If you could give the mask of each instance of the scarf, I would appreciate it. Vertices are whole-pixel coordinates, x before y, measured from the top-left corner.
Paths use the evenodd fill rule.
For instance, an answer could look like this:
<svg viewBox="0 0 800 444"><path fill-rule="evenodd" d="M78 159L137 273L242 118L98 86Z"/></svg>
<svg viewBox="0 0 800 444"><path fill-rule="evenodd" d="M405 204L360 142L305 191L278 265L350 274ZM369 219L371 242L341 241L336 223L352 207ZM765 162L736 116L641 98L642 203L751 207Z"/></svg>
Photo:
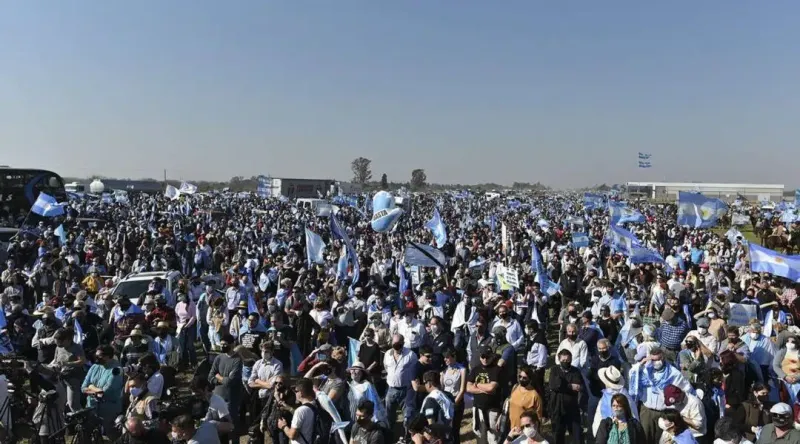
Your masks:
<svg viewBox="0 0 800 444"><path fill-rule="evenodd" d="M423 406L429 398L435 401L440 407L443 415L445 419L449 421L453 419L454 413L454 407L453 403L442 391L437 389L427 395L422 404Z"/></svg>
<svg viewBox="0 0 800 444"><path fill-rule="evenodd" d="M673 367L665 363L665 369L657 375L652 366L648 366L643 368L641 364L637 364L632 369L629 385L631 398L635 399L639 399L639 391L641 387L650 388L663 393L664 388L671 383L675 376Z"/></svg>

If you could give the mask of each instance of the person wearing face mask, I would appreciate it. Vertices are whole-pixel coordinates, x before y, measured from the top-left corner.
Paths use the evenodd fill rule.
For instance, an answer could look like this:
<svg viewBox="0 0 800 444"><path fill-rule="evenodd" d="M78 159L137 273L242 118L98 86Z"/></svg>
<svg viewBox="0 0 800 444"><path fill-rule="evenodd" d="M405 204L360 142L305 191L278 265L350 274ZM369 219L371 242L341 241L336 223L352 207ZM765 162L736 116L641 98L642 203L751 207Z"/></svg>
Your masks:
<svg viewBox="0 0 800 444"><path fill-rule="evenodd" d="M367 374L372 380L379 394L385 395L386 388L385 381L381 378L382 366L382 351L375 340L375 334L371 327L367 327L362 335L361 344L358 351L358 361L363 363L366 368Z"/></svg>
<svg viewBox="0 0 800 444"><path fill-rule="evenodd" d="M479 353L480 365L470 371L467 384L467 392L473 395L474 400L473 417L473 431L478 435L481 442L497 443L501 438L493 426L497 421L502 403L502 398L498 396L500 387L500 368L496 366L496 354L490 346L480 346Z"/></svg>
<svg viewBox="0 0 800 444"><path fill-rule="evenodd" d="M658 425L662 433L661 437L657 444L697 444L695 438L678 411L674 409L667 409L664 413L663 417L658 419Z"/></svg>
<svg viewBox="0 0 800 444"><path fill-rule="evenodd" d="M770 410L774 403L769 398L770 388L762 383L753 384L749 398L743 403L744 415L744 420L737 426L747 440L755 442L756 438L756 432L772 420ZM720 428L721 419L714 428ZM721 438L718 432L716 437Z"/></svg>
<svg viewBox="0 0 800 444"><path fill-rule="evenodd" d="M678 353L680 352L682 343L689 330L688 326L684 320L676 315L675 311L669 307L665 307L661 314L662 324L656 329L655 338L661 345L667 358L671 362L675 362Z"/></svg>
<svg viewBox="0 0 800 444"><path fill-rule="evenodd" d="M386 380L388 387L385 399L385 405L389 424L395 424L396 414L398 407L402 406L404 414L404 424L407 424L414 414L414 394L411 384L418 359L416 354L404 346L404 337L396 333L392 338L392 348L385 353L383 360L383 366L386 371Z"/></svg>
<svg viewBox="0 0 800 444"><path fill-rule="evenodd" d="M572 361L573 355L569 349L563 348L556 353L559 365L551 370L548 386L551 394L547 409L551 419L556 444L563 444L565 440L565 435L568 429L571 436L578 442L582 442L582 428L579 401L580 394L584 392L585 388L584 377Z"/></svg>
<svg viewBox="0 0 800 444"><path fill-rule="evenodd" d="M219 299L219 296L214 289L214 285L213 281L208 281L196 304L197 328L197 334L200 338L207 357L211 349L211 343L209 337L209 325L208 314L211 310L212 302L217 299Z"/></svg>
<svg viewBox="0 0 800 444"><path fill-rule="evenodd" d="M366 331L370 330L373 341L381 351L387 351L391 346L391 334L385 323L383 322L381 313L374 312L369 317L370 321L369 323L362 333L359 339L363 344L368 336Z"/></svg>
<svg viewBox="0 0 800 444"><path fill-rule="evenodd" d="M454 335L444 328L444 322L442 318L438 316L435 316L429 321L430 333L427 337L427 344L431 346L433 352L437 360L441 361L442 351L454 345Z"/></svg>
<svg viewBox="0 0 800 444"><path fill-rule="evenodd" d="M615 394L610 399L608 407L609 412L597 423L595 441L596 444L645 444L648 442L645 437L644 431L639 421L635 416L635 412L632 407L627 396L623 394Z"/></svg>
<svg viewBox="0 0 800 444"><path fill-rule="evenodd" d="M388 428L387 418L376 389L367 377L367 370L363 363L356 361L352 367L348 368L351 378L349 383L348 402L350 410L350 418L358 418L358 407L365 400L375 403L373 410L373 415L369 419L375 423Z"/></svg>
<svg viewBox="0 0 800 444"><path fill-rule="evenodd" d="M89 370L81 386L81 390L87 397L86 406L92 408L100 406L97 410L97 414L101 419L106 436L114 440L117 436L117 430L114 424L116 419L122 412L123 376L119 364L114 358L114 351L111 346L103 345L98 348L95 353L95 363Z"/></svg>
<svg viewBox="0 0 800 444"><path fill-rule="evenodd" d="M384 431L381 425L377 424L373 419L375 412L375 408L381 404L365 399L358 404L354 417L355 419L351 432L350 444L384 444L386 441L384 435Z"/></svg>
<svg viewBox="0 0 800 444"><path fill-rule="evenodd" d="M230 405L238 407L241 401L243 388L242 381L242 369L243 365L241 357L234 350L234 346L235 340L230 334L226 334L221 337L220 343L221 353L215 357L208 375L208 381L215 386L214 393L218 395ZM232 424L237 424L238 414L238 408L232 408L230 411Z"/></svg>
<svg viewBox="0 0 800 444"><path fill-rule="evenodd" d="M576 324L571 323L566 326L566 337L559 345L557 352L558 354L563 350L569 350L571 358L570 361L577 369L582 370L585 368L588 363L588 348L586 343L578 337L578 328Z"/></svg>
<svg viewBox="0 0 800 444"><path fill-rule="evenodd" d="M497 318L492 323L491 328L493 332L496 327L502 327L506 333L506 340L515 350L522 350L525 339L522 328L517 320L511 317L510 311L508 307L505 303L501 303L496 306Z"/></svg>
<svg viewBox="0 0 800 444"><path fill-rule="evenodd" d="M263 401L268 395L269 390L272 389L275 378L282 374L284 369L280 361L274 358L272 344L268 342L263 342L260 348L261 354L261 358L255 362L248 380L248 386L253 389L258 390L258 399ZM250 410L257 411L261 408Z"/></svg>
<svg viewBox="0 0 800 444"><path fill-rule="evenodd" d="M642 403L642 407L640 411L640 420L644 429L648 442L657 442L661 435L661 430L658 426L658 422L667 408L665 401L664 390L668 385L673 385L679 388L684 392L693 394L694 390L690 384L677 368L671 364L666 362L663 350L657 347L650 350L649 355L637 354L637 362L630 369L628 378L630 394L633 399Z"/></svg>
<svg viewBox="0 0 800 444"><path fill-rule="evenodd" d="M709 329L710 325L710 320L705 317L700 317L697 321L697 329L689 332L686 337L684 344L690 338L696 339L697 348L704 357L706 361L708 361L711 367L718 367L718 363L716 357L716 351L719 350L719 343L716 337L710 333Z"/></svg>
<svg viewBox="0 0 800 444"><path fill-rule="evenodd" d="M397 323L396 331L392 332L395 334L399 334L403 336L405 345L415 353L419 353L419 347L425 343L426 331L425 325L416 318L416 310L412 309L406 309L403 313L403 317L400 322Z"/></svg>
<svg viewBox="0 0 800 444"><path fill-rule="evenodd" d="M229 333L236 339L238 338L242 330L247 323L248 314L249 314L247 301L240 301L237 307L236 314L232 316L230 322Z"/></svg>
<svg viewBox="0 0 800 444"><path fill-rule="evenodd" d="M147 387L147 378L142 372L136 372L130 379L129 383L130 403L125 416L128 418L137 417L147 423L158 417L158 398L149 393Z"/></svg>
<svg viewBox="0 0 800 444"><path fill-rule="evenodd" d="M772 366L772 369L778 378L784 381L787 389L796 394L800 388L800 366L797 364L800 359L800 350L798 337L793 335L788 337L783 348L776 351Z"/></svg>
<svg viewBox="0 0 800 444"><path fill-rule="evenodd" d="M540 433L541 427L540 416L533 410L526 410L520 416L520 426L511 429L505 443L510 444L550 444Z"/></svg>
<svg viewBox="0 0 800 444"><path fill-rule="evenodd" d="M523 427L520 420L522 414L526 411L530 410L535 411L538 417L542 417L543 411L543 400L539 393L533 386L533 369L524 365L518 369L517 379L518 384L514 386L508 398L508 414L511 429Z"/></svg>
<svg viewBox="0 0 800 444"><path fill-rule="evenodd" d="M216 427L211 423L205 421L201 423L199 427L195 427L195 422L190 415L183 415L174 419L171 423L172 430L171 435L173 443L200 444L220 444L220 439Z"/></svg>
<svg viewBox="0 0 800 444"><path fill-rule="evenodd" d="M197 335L197 325L196 327L197 316L195 303L190 299L187 293L178 291L177 296L177 303L175 307L175 311L177 323L177 341L181 366L185 366L188 363L193 369L197 364L197 360L196 351L194 345Z"/></svg>
<svg viewBox="0 0 800 444"><path fill-rule="evenodd" d="M774 405L770 410L772 423L764 425L762 429L756 444L789 443L800 443L800 430L794 429L793 413L792 409L788 404L780 402Z"/></svg>
<svg viewBox="0 0 800 444"><path fill-rule="evenodd" d="M32 345L37 351L37 359L40 364L49 364L54 359L57 345L54 336L56 332L61 326L61 322L57 320L53 307L48 306L43 308L40 312L36 312L33 314L42 316L41 325L36 331L34 335Z"/></svg>
<svg viewBox="0 0 800 444"><path fill-rule="evenodd" d="M126 421L124 425L125 431L123 432L127 435L126 442L128 444L170 444L170 440L167 435L160 429L151 428L144 423L143 419L137 416L130 416Z"/></svg>
<svg viewBox="0 0 800 444"><path fill-rule="evenodd" d="M762 378L761 381L765 381L769 380L769 369L773 362L776 351L774 344L769 338L761 334L761 325L755 318L748 326L748 334L743 338L743 342L747 345L750 351L749 360L760 366Z"/></svg>

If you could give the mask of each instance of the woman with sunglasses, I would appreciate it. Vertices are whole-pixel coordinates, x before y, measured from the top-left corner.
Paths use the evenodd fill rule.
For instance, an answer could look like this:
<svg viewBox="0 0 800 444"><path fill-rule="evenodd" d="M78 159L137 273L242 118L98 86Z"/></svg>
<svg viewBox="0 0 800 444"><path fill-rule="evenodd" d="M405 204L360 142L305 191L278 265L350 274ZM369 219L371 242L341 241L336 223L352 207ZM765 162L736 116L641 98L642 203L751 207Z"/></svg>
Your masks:
<svg viewBox="0 0 800 444"><path fill-rule="evenodd" d="M533 410L540 417L542 417L543 403L541 397L532 384L534 379L534 372L532 368L527 366L521 366L517 372L518 383L512 390L508 403L509 409L508 415L510 419L510 428L521 427L521 417L522 413L529 410Z"/></svg>

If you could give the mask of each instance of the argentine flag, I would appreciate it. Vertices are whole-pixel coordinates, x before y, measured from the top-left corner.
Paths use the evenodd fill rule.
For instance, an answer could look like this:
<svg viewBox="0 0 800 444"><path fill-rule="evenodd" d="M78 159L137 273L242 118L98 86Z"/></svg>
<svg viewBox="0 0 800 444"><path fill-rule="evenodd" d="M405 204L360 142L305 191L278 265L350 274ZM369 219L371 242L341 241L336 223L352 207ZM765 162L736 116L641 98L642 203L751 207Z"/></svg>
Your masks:
<svg viewBox="0 0 800 444"><path fill-rule="evenodd" d="M445 244L447 240L447 235L445 226L441 218L437 207L436 209L435 207L432 219L429 220L425 225L426 228L430 229L435 239L437 248L442 248Z"/></svg>
<svg viewBox="0 0 800 444"><path fill-rule="evenodd" d="M752 272L764 272L789 279L795 282L800 282L800 256L794 255L795 256L784 255L752 243L749 246L749 253Z"/></svg>
<svg viewBox="0 0 800 444"><path fill-rule="evenodd" d="M727 212L727 205L719 199L706 197L700 194L684 192L679 192L677 221L678 225L687 226L698 228L709 228L717 225L719 218Z"/></svg>
<svg viewBox="0 0 800 444"><path fill-rule="evenodd" d="M65 211L63 206L57 202L55 198L45 193L41 192L31 208L31 212L44 217L54 217L63 215Z"/></svg>
<svg viewBox="0 0 800 444"><path fill-rule="evenodd" d="M306 241L306 248L309 267L314 263L321 264L325 264L323 253L326 246L321 237L307 228L305 229Z"/></svg>

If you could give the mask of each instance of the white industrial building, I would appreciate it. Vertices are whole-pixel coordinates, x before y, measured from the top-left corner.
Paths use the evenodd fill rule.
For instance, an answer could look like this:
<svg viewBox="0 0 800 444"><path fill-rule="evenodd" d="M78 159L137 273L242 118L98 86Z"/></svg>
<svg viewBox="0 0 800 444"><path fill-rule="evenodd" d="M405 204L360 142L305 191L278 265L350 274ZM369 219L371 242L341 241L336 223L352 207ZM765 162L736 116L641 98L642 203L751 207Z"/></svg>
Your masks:
<svg viewBox="0 0 800 444"><path fill-rule="evenodd" d="M745 184L723 183L708 183L650 182L627 182L627 195L634 197L643 197L660 200L677 199L679 192L698 192L708 197L713 197L725 200L734 200L740 195L751 201L782 201L785 187L783 184Z"/></svg>

